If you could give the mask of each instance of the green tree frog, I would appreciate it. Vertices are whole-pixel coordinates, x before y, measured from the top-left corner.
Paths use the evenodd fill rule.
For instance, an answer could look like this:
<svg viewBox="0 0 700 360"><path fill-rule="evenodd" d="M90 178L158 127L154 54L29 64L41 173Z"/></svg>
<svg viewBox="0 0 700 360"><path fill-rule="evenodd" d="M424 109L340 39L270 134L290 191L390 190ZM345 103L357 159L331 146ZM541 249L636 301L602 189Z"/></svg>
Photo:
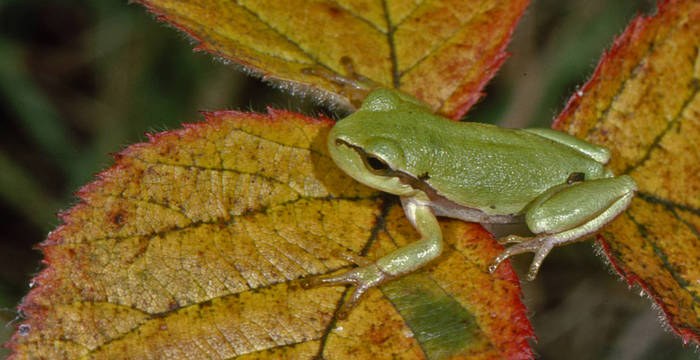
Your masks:
<svg viewBox="0 0 700 360"><path fill-rule="evenodd" d="M515 243L495 258L489 269L493 273L501 262L513 255L528 252L535 253L528 275L528 280L533 280L544 259L553 247L577 241L601 228L627 208L637 189L635 181L627 175L616 176L604 166L610 158L609 150L563 133L548 129L508 129L486 124L453 121L432 113L427 106L408 95L392 89L379 89L370 93L357 111L336 123L328 136L328 148L333 161L347 174L367 186L399 196L406 216L421 236L419 240L397 250L375 261L338 275L314 278L304 281L303 286L354 284L356 289L340 311L340 316L344 316L368 289L401 275L414 271L439 256L443 248L442 233L436 218L441 216L482 223L500 223L525 222L534 237L506 236L502 242Z"/></svg>

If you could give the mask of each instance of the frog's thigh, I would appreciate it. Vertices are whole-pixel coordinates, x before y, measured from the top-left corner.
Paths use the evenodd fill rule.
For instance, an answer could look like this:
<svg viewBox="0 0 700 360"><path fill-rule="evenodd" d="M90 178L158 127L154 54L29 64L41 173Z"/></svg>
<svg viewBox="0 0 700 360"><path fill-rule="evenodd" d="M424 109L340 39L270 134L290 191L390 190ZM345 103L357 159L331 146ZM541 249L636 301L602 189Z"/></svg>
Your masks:
<svg viewBox="0 0 700 360"><path fill-rule="evenodd" d="M534 234L561 234L556 237L557 243L572 241L597 230L610 221L628 206L636 190L636 183L628 176L624 175L619 177L593 180L581 182L564 188L553 194L545 192L546 199L536 199L526 213L525 218L528 227Z"/></svg>
<svg viewBox="0 0 700 360"><path fill-rule="evenodd" d="M556 142L574 149L585 154L596 161L603 164L607 163L610 157L610 152L607 148L590 143L566 133L546 128L533 128L529 129L523 129L524 131L529 132Z"/></svg>

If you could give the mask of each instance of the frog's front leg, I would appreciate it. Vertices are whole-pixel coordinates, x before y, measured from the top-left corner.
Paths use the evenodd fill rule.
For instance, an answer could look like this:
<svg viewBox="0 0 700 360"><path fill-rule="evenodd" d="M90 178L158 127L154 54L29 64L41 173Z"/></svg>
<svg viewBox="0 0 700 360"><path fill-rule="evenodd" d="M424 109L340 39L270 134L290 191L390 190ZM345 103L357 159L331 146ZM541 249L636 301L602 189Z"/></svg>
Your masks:
<svg viewBox="0 0 700 360"><path fill-rule="evenodd" d="M439 256L442 250L442 233L437 220L430 207L412 197L401 199L405 214L421 235L420 240L398 249L379 259L375 263L357 268L338 275L327 276L309 279L302 282L303 287L308 288L323 285L329 286L347 284L355 285L354 291L338 312L338 318L344 318L366 291L390 280L418 269L433 259Z"/></svg>
<svg viewBox="0 0 700 360"><path fill-rule="evenodd" d="M624 175L616 178L606 178L575 183L570 185L564 184L549 190L538 197L528 206L525 216L527 226L536 236L529 238L523 238L513 235L506 237L505 242L514 242L519 243L508 248L499 255L489 269L491 272L495 271L500 263L511 256L526 252L536 252L527 276L528 280L533 280L544 259L553 247L581 240L585 236L598 230L626 209L632 199L637 188L636 184L631 177Z"/></svg>

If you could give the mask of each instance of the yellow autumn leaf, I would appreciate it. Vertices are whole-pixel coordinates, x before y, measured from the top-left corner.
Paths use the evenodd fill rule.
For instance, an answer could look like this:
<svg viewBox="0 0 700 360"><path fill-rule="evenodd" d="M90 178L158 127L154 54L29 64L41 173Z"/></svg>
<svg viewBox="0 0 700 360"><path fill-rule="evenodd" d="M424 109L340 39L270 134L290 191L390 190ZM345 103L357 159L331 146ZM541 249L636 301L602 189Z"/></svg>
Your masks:
<svg viewBox="0 0 700 360"><path fill-rule="evenodd" d="M226 111L205 114L208 121L152 136L149 143L133 145L116 156L118 162L79 192L81 202L61 216L64 222L41 246L47 266L33 281L33 288L19 307L26 317L11 340L12 359L266 359L271 358L324 359L524 359L533 357L526 340L534 335L520 299L519 283L510 266L503 266L492 276L486 266L502 249L482 227L458 221L442 221L447 246L442 256L426 269L371 290L344 321L335 316L349 290L343 286L302 289L299 279L350 269L347 253L375 259L419 238L395 199L382 195L353 181L333 165L324 143L332 121L314 119L290 112L271 110L268 116Z"/></svg>
<svg viewBox="0 0 700 360"><path fill-rule="evenodd" d="M161 18L186 32L200 43L197 48L243 65L247 70L264 78L282 81L281 86L299 90L299 85L322 90L313 92L332 99L333 104L357 105L364 97L365 93L330 80L332 76L352 77L344 64L344 59L349 59L357 75L367 78L375 85L397 88L420 99L445 116L458 119L481 97L481 90L506 58L505 47L516 24L529 0L501 1L469 1L451 0L411 1L289 0L285 1L269 0L208 1L194 0L137 0Z"/></svg>
<svg viewBox="0 0 700 360"><path fill-rule="evenodd" d="M555 128L609 148L613 151L610 167L617 174L630 174L639 185L639 193L626 212L602 231L601 243L614 268L631 284L639 284L661 307L669 324L684 342L693 341L700 343L700 55L700 2L693 0L673 0L662 2L657 14L651 18L637 17L615 42L611 50L604 56L591 79L572 99L554 124Z"/></svg>

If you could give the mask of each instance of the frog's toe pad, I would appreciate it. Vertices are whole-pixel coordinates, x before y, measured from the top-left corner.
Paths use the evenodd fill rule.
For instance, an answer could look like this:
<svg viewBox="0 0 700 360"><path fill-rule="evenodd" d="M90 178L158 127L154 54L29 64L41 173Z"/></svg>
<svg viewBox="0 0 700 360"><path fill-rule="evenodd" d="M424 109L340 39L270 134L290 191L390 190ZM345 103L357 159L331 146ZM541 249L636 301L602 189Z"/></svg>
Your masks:
<svg viewBox="0 0 700 360"><path fill-rule="evenodd" d="M336 275L330 275L314 277L309 279L305 279L301 281L301 285L304 289L308 289L321 286L335 286L349 284L357 284L357 281L351 275L352 270L350 271Z"/></svg>
<svg viewBox="0 0 700 360"><path fill-rule="evenodd" d="M522 238L518 237L519 242L515 245L509 247L497 256L489 267L489 271L492 273L496 271L500 263L512 256L527 252L536 252L527 275L527 279L530 281L534 280L543 261L555 244L555 240L550 236L537 236L530 238ZM510 237L505 238L509 239Z"/></svg>
<svg viewBox="0 0 700 360"><path fill-rule="evenodd" d="M516 235L509 235L498 239L497 241L502 245L514 243L521 243L531 238L526 237L523 237Z"/></svg>
<svg viewBox="0 0 700 360"><path fill-rule="evenodd" d="M337 317L341 319L345 318L358 301L368 290L385 282L392 278L392 277L379 269L376 264L374 264L353 269L341 274L316 277L310 279L306 279L301 282L301 286L306 289L321 286L334 286L351 284L356 286L350 297L342 306L337 313Z"/></svg>

